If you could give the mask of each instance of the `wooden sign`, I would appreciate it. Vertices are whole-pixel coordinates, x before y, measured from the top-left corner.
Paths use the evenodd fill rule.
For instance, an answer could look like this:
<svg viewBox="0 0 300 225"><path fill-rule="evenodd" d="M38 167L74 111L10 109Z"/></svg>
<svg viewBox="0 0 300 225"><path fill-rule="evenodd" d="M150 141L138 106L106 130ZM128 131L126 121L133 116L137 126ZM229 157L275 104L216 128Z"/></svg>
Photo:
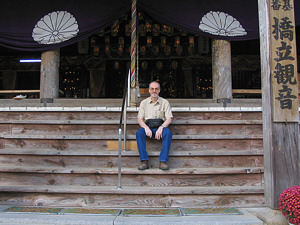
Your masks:
<svg viewBox="0 0 300 225"><path fill-rule="evenodd" d="M294 8L294 0L270 0L269 3L270 11L270 15L271 53L271 70L273 93L273 116L274 122L297 122L299 117L298 106L298 83L297 66L296 43Z"/></svg>

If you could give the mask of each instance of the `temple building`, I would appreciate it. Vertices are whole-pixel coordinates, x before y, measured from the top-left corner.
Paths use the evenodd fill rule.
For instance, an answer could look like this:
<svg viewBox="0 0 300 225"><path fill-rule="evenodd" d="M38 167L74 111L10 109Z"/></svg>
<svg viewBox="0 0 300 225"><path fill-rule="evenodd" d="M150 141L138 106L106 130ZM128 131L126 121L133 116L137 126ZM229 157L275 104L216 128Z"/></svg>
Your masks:
<svg viewBox="0 0 300 225"><path fill-rule="evenodd" d="M1 3L0 24L0 204L27 206L114 207L151 207L156 208L189 207L268 207L277 210L279 194L285 189L300 184L299 118L299 63L300 5L296 0L246 0L216 0L212 1L200 0L171 1L155 0L107 0L67 1L55 0L42 4L38 0L26 1L9 0ZM157 168L160 143L147 139L147 147L151 148L149 173L136 170L139 162L135 133L139 127L136 120L140 101L149 96L148 86L151 81L158 81L161 86L160 95L170 101L175 118L170 127L174 135L170 153L170 170L166 172Z"/></svg>

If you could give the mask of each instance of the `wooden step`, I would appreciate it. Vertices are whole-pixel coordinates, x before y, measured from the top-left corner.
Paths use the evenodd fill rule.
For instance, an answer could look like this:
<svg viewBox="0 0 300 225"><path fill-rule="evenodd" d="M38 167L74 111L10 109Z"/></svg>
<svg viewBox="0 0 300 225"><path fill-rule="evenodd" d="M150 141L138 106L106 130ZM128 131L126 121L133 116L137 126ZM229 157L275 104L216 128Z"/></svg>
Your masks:
<svg viewBox="0 0 300 225"><path fill-rule="evenodd" d="M13 165L26 167L27 166L37 165L41 164L40 169L44 167L57 167L57 166L65 168L74 167L83 168L87 167L102 168L107 168L118 167L118 157L112 156L71 156L69 155L65 156L59 155L61 156L35 155L34 157L31 155L7 155L1 156L0 154L0 167ZM176 156L170 157L170 161L169 163L171 168L195 168L199 167L203 168L218 167L258 167L263 166L263 156L230 156L232 157L224 156L213 156ZM140 164L138 154L134 156L122 156L122 166L125 168L135 168ZM149 160L151 166L158 167L158 156L150 156Z"/></svg>
<svg viewBox="0 0 300 225"><path fill-rule="evenodd" d="M263 167L231 167L233 168L225 167L210 167L204 168L206 167L198 168L170 168L170 170L165 171L159 170L157 165L157 167L147 170L141 171L136 168L122 168L122 174L154 174L152 173L159 174L241 174L260 173L263 171ZM93 174L117 174L118 168L114 167L110 168L96 168L91 167L79 168L75 166L74 167L52 166L45 166L41 167L40 165L36 166L21 166L13 165L11 166L0 166L0 172L23 173L67 173L78 174L82 173Z"/></svg>
<svg viewBox="0 0 300 225"><path fill-rule="evenodd" d="M122 158L122 189L118 190L118 132L120 115L119 106L105 111L85 111L79 110L53 111L8 111L0 112L0 177L1 181L0 192L0 202L7 204L50 206L88 206L121 207L174 207L225 206L240 207L263 206L264 202L263 191L264 184L262 118L261 112L219 111L217 107L214 112L206 110L200 111L195 108L175 109L174 114L174 120L170 127L173 133L173 138L170 152L169 171L163 171L158 168L159 164L158 159L161 147L161 141L150 139L146 140L149 156L150 170L138 171L139 155L137 150L135 134L138 128L137 121L137 108L127 113L127 132L126 151L121 150Z"/></svg>
<svg viewBox="0 0 300 225"><path fill-rule="evenodd" d="M50 149L60 152L77 151L86 151L86 152L98 150L101 152L102 150L113 151L118 150L119 146L118 140L114 139L75 139L76 137L72 139L35 139L31 135L29 139L24 136L20 136L13 138L11 135L11 138L0 138L0 149L6 150L17 149L29 150L40 149L41 155L44 150L46 151ZM218 150L241 151L261 151L263 148L263 143L262 139L229 139L230 135L225 139L212 139L211 137L208 139L176 139L175 134L172 142L170 152L180 150L183 152L197 152L212 150L220 151ZM160 151L161 147L161 141L151 140L147 140L146 143L148 152L156 151ZM136 140L129 140L126 141L127 150L133 150L137 151L137 147Z"/></svg>
<svg viewBox="0 0 300 225"><path fill-rule="evenodd" d="M216 207L220 206L225 207L255 207L264 206L264 202L263 187L217 187L213 188L209 187L195 187L187 188L178 187L174 188L142 187L133 187L118 189L117 186L105 187L74 186L72 185L63 187L59 186L30 186L25 185L21 186L0 186L0 202L13 205L51 206L78 207L129 207L143 207L148 208L161 207L165 208L176 207L207 207L212 206Z"/></svg>
<svg viewBox="0 0 300 225"><path fill-rule="evenodd" d="M163 187L132 187L122 186L122 189L116 189L116 186L82 186L78 185L58 186L54 186L42 185L38 186L28 185L10 186L0 185L0 192L25 192L58 193L84 193L97 194L95 193L104 194L118 194L122 195L126 194L141 195L149 194L160 195L196 195L194 194L203 195L209 195L216 194L220 195L233 194L262 194L264 191L262 186L238 186L204 187L171 187L167 189Z"/></svg>
<svg viewBox="0 0 300 225"><path fill-rule="evenodd" d="M106 135L57 135L48 135L40 134L32 135L10 134L12 135L8 134L7 135L3 135L3 138L10 139L54 139L58 140L62 139L77 140L118 140L119 136L117 135L110 134ZM215 139L231 139L229 140L236 139L261 139L264 137L263 136L259 134L247 135L239 134L241 135L203 135L199 134L201 135L173 135L172 138L174 140L178 139L187 140L197 140L204 139L208 140ZM136 140L135 135L127 135L127 139L130 140Z"/></svg>
<svg viewBox="0 0 300 225"><path fill-rule="evenodd" d="M61 125L80 125L84 124L89 125L104 125L109 124L118 125L120 121L121 120L109 119L111 120L105 119L107 120L0 120L0 124L36 124ZM185 118L187 119L179 119L173 120L171 125L193 124L202 125L208 125L215 124L219 125L232 124L262 124L262 120L203 120L191 119ZM128 119L126 124L137 124L137 119Z"/></svg>
<svg viewBox="0 0 300 225"><path fill-rule="evenodd" d="M13 124L10 126L2 127L2 133L7 135L11 134L14 135L40 135L41 133L48 136L55 135L65 136L76 135L86 136L87 135L96 136L113 135L117 135L119 127L117 124L75 124L69 124L65 125L57 124ZM195 135L197 134L206 135L258 135L262 136L262 124L178 124L176 125L174 124L169 126L174 136L175 135ZM127 135L135 135L136 132L140 127L136 124L132 125L127 125Z"/></svg>
<svg viewBox="0 0 300 225"><path fill-rule="evenodd" d="M48 155L50 156L55 155L78 156L118 156L118 149L111 150L107 150L99 149L97 150L93 149L89 150L83 149L85 150L79 149L66 150L46 149L36 149L28 148L30 149L20 148L16 149L0 149L0 154L5 155ZM182 149L173 149L169 152L170 157L175 156L232 156L243 155L247 156L250 155L254 156L256 155L263 156L263 149L254 149L250 150L246 149L234 150L224 149L218 150L214 149L208 150L201 150L203 149L186 151ZM137 150L123 150L122 146L121 156L137 156L138 154ZM160 152L157 148L156 150L152 150L148 152L148 156L159 156Z"/></svg>
<svg viewBox="0 0 300 225"><path fill-rule="evenodd" d="M144 173L136 170L132 171L122 169L122 185L127 186L139 187L144 187L148 186L153 187L177 187L200 186L204 187L225 186L263 186L263 174L258 169L250 171L250 168L245 168L243 171L231 170L226 169L227 173L214 169L197 171L197 174L188 174L190 171L194 172L195 170L188 169L186 174L178 174L172 168L171 172L165 173L160 172L157 168L151 168L151 173ZM93 186L105 186L118 185L118 177L117 170L113 171L116 173L99 173L101 174L85 173L39 173L32 171L24 173L22 172L13 172L14 170L0 172L1 180L1 185L44 185L57 186L70 185ZM217 173L222 172L222 174Z"/></svg>
<svg viewBox="0 0 300 225"><path fill-rule="evenodd" d="M28 121L30 120L35 121L46 121L48 120L57 121L86 120L114 120L118 121L120 117L119 107L117 111L113 111L113 108L109 111L50 111L11 111L13 112L5 111L1 111L1 116L0 121L13 121L11 120ZM262 120L262 112L250 111L251 112L239 111L207 111L201 111L188 107L186 111L174 111L173 114L175 120L194 120L198 121L215 120ZM127 112L127 119L130 120L136 121L137 117L137 110Z"/></svg>

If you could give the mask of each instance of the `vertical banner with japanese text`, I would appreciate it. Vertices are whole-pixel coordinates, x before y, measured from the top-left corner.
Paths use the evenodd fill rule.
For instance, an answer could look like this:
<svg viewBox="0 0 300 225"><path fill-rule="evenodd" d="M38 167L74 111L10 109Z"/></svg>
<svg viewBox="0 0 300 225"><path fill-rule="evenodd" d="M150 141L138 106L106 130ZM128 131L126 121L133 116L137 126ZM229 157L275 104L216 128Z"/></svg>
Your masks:
<svg viewBox="0 0 300 225"><path fill-rule="evenodd" d="M271 70L273 93L273 116L274 122L296 122L299 120L298 103L298 85L297 64L296 41L294 7L294 0L269 0L270 12L271 55Z"/></svg>

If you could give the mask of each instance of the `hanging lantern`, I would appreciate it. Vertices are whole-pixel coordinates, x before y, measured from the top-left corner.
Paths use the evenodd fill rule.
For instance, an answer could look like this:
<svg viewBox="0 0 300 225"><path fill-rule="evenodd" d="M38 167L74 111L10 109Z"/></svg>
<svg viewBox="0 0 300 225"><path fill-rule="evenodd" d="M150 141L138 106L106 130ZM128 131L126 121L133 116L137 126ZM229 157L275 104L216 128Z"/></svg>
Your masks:
<svg viewBox="0 0 300 225"><path fill-rule="evenodd" d="M159 54L159 47L156 45L155 44L152 48L152 52L154 56L158 56Z"/></svg>
<svg viewBox="0 0 300 225"><path fill-rule="evenodd" d="M122 47L124 47L124 38L123 37L119 37L118 42L119 42L119 46Z"/></svg>
<svg viewBox="0 0 300 225"><path fill-rule="evenodd" d="M180 37L176 36L175 38L174 47L178 47L180 44Z"/></svg>
<svg viewBox="0 0 300 225"><path fill-rule="evenodd" d="M183 50L182 46L178 45L176 48L176 52L177 56L180 56L181 55Z"/></svg>
<svg viewBox="0 0 300 225"><path fill-rule="evenodd" d="M131 37L131 23L127 24L125 26L125 36L129 37L130 35Z"/></svg>
<svg viewBox="0 0 300 225"><path fill-rule="evenodd" d="M147 20L145 25L146 27L146 31L147 33L152 31L152 26L150 22L148 21Z"/></svg>
<svg viewBox="0 0 300 225"><path fill-rule="evenodd" d="M100 52L100 48L99 45L95 45L94 47L93 45L93 52L94 56L99 56Z"/></svg>
<svg viewBox="0 0 300 225"><path fill-rule="evenodd" d="M142 61L141 65L142 69L143 70L147 70L148 68L148 62L146 61Z"/></svg>
<svg viewBox="0 0 300 225"><path fill-rule="evenodd" d="M146 54L146 45L145 47L144 45L140 47L140 54L143 56L147 55Z"/></svg>
<svg viewBox="0 0 300 225"><path fill-rule="evenodd" d="M164 48L164 52L165 56L169 56L171 52L171 47L168 45L167 44Z"/></svg>
<svg viewBox="0 0 300 225"><path fill-rule="evenodd" d="M123 55L124 47L120 45L118 49L118 54L119 56Z"/></svg>
<svg viewBox="0 0 300 225"><path fill-rule="evenodd" d="M152 44L152 38L153 37L149 36L147 38L147 45L149 48Z"/></svg>
<svg viewBox="0 0 300 225"><path fill-rule="evenodd" d="M153 36L159 36L160 32L160 25L158 24L154 24L153 26L152 33L153 31Z"/></svg>
<svg viewBox="0 0 300 225"><path fill-rule="evenodd" d="M97 44L97 38L95 37L91 37L90 41L91 45L92 46L98 45Z"/></svg>
<svg viewBox="0 0 300 225"><path fill-rule="evenodd" d="M114 21L113 25L111 27L111 32L112 36L117 36L119 31L119 20L115 20L117 21Z"/></svg>
<svg viewBox="0 0 300 225"><path fill-rule="evenodd" d="M144 24L140 24L142 25L139 25L138 31L140 36L145 36L146 34L146 26Z"/></svg>
<svg viewBox="0 0 300 225"><path fill-rule="evenodd" d="M171 64L171 68L174 70L177 70L178 66L178 62L177 61L173 61Z"/></svg>
<svg viewBox="0 0 300 225"><path fill-rule="evenodd" d="M161 38L161 46L164 47L166 46L166 37L164 36L162 37Z"/></svg>
<svg viewBox="0 0 300 225"><path fill-rule="evenodd" d="M194 46L195 42L194 44L194 36L190 36L189 39L189 44L190 46Z"/></svg>
<svg viewBox="0 0 300 225"><path fill-rule="evenodd" d="M160 71L163 69L163 62L161 61L157 61L156 64L156 68L159 72Z"/></svg>
<svg viewBox="0 0 300 225"><path fill-rule="evenodd" d="M101 29L98 33L98 36L104 36L105 32L105 29Z"/></svg>
<svg viewBox="0 0 300 225"><path fill-rule="evenodd" d="M189 55L193 55L194 53L194 47L195 43L194 36L190 36L189 38L189 42L188 53Z"/></svg>
<svg viewBox="0 0 300 225"><path fill-rule="evenodd" d="M143 14L139 12L138 15L138 20L140 21L144 20L144 18Z"/></svg>
<svg viewBox="0 0 300 225"><path fill-rule="evenodd" d="M120 65L118 61L115 61L113 67L115 70L119 70L120 66Z"/></svg>
<svg viewBox="0 0 300 225"><path fill-rule="evenodd" d="M170 34L173 33L173 28L165 25L163 25L162 32L166 34Z"/></svg>
<svg viewBox="0 0 300 225"><path fill-rule="evenodd" d="M109 45L105 45L105 52L107 56L110 56L111 54L111 50Z"/></svg>
<svg viewBox="0 0 300 225"><path fill-rule="evenodd" d="M119 56L123 55L124 47L124 38L123 37L119 37L118 41L119 43L118 54Z"/></svg>
<svg viewBox="0 0 300 225"><path fill-rule="evenodd" d="M194 53L194 46L189 46L188 49L188 53L189 55L193 55Z"/></svg>

